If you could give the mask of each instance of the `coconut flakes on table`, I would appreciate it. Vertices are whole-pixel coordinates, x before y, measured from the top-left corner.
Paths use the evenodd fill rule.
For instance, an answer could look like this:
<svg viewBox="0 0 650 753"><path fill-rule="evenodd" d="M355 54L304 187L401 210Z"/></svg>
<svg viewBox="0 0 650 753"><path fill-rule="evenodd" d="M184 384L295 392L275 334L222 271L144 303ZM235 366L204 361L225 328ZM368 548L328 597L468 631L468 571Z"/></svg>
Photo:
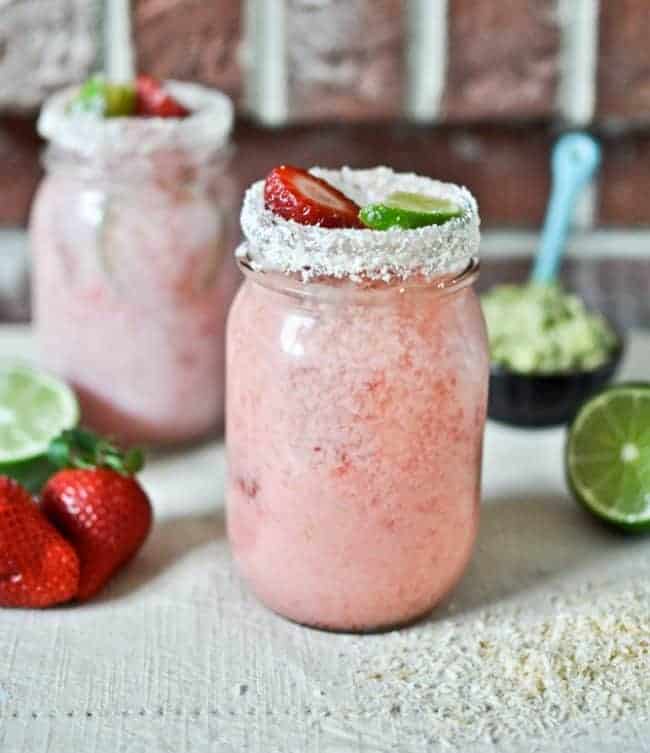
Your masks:
<svg viewBox="0 0 650 753"><path fill-rule="evenodd" d="M488 613L479 619L427 624L405 631L355 642L356 652L351 658L354 704L343 701L339 706L329 705L332 716L358 724L389 723L396 725L405 740L424 742L440 748L506 740L533 740L540 743L553 734L570 733L617 722L650 720L650 586L641 587L603 599L599 605L579 599L560 602L562 611L542 619L532 619L519 611Z"/></svg>

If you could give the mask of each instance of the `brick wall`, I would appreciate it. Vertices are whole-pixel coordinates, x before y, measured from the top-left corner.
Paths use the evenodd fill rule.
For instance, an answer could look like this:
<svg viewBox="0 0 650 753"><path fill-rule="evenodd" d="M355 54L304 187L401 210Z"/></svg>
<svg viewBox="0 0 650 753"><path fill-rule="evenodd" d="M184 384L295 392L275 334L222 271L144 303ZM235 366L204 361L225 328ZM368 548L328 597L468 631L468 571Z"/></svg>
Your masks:
<svg viewBox="0 0 650 753"><path fill-rule="evenodd" d="M383 162L469 184L477 193L487 225L534 226L541 220L548 184L548 149L557 133L567 127L588 127L603 139L604 161L589 222L598 225L650 225L650 170L650 58L646 49L650 23L649 0L241 0L132 0L134 41L139 67L160 76L194 79L225 89L239 104L237 169L242 186L276 162L366 165ZM99 4L90 0L3 0L0 23L0 225L24 221L38 173L38 143L33 134L33 110L51 89L85 77L99 54Z"/></svg>
<svg viewBox="0 0 650 753"><path fill-rule="evenodd" d="M473 0L449 0L447 77L441 113L445 119L458 121L495 120L527 120L552 117L554 113L558 78L561 72L559 58L561 31L556 0L496 0L492 2L477 2Z"/></svg>

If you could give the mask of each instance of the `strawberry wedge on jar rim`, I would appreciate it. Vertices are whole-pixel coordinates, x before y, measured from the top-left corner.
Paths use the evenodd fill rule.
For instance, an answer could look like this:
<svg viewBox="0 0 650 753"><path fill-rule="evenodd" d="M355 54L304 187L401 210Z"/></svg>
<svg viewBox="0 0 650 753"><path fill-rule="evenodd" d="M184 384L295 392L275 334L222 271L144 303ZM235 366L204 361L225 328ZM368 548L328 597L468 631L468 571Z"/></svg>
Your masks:
<svg viewBox="0 0 650 753"><path fill-rule="evenodd" d="M227 343L228 532L237 566L256 594L271 609L299 623L332 630L369 631L405 624L428 612L458 582L471 556L478 526L481 457L488 382L488 351L483 317L472 286L478 271L479 221L476 202L467 189L412 174L401 174L384 167L366 170L303 170L282 165L247 191L241 213L245 241L236 254L246 279L230 310Z"/></svg>
<svg viewBox="0 0 650 753"><path fill-rule="evenodd" d="M225 333L226 314L240 278L231 256L235 189L227 170L233 112L231 101L222 93L189 83L161 82L142 75L131 85L113 85L98 77L54 95L45 103L37 127L49 143L44 157L47 174L38 191L30 222L33 275L33 307L36 332L42 364L69 382L79 394L84 424L127 442L162 444L189 441L210 433L223 422Z"/></svg>

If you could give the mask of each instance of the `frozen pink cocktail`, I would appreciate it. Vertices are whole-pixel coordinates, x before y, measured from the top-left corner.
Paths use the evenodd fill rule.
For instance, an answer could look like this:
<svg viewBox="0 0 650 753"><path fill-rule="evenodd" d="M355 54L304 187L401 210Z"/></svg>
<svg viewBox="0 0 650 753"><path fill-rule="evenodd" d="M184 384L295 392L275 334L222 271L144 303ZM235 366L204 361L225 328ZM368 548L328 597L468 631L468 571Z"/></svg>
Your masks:
<svg viewBox="0 0 650 753"><path fill-rule="evenodd" d="M228 223L235 192L224 169L232 106L223 95L190 85L176 85L176 93L194 112L188 119L169 121L131 117L105 120L67 113L65 106L72 92L56 95L41 114L41 131L52 141L46 156L48 174L37 194L30 225L33 266L33 302L35 327L43 364L66 379L79 391L85 423L127 441L161 443L185 441L208 433L222 422L224 394L224 336L227 311L240 276L230 255L232 233Z"/></svg>
<svg viewBox="0 0 650 753"><path fill-rule="evenodd" d="M407 622L426 612L454 586L467 566L477 532L482 438L486 406L488 362L483 316L471 285L475 277L478 225L473 199L459 190L453 197L466 207L466 216L444 231L404 232L401 242L412 243L415 262L411 272L402 266L391 275L370 266L361 280L358 265L380 258L398 238L376 237L374 231L299 230L265 216L254 187L245 200L244 227L249 245L241 250L247 279L232 307L228 332L228 530L236 561L255 592L272 609L298 622L338 630L372 630ZM331 241L330 255L312 259L318 276L300 280L295 269L281 267L282 246L264 250L255 246L263 235L269 244L292 242L281 229L301 236L302 252L325 233L346 234L344 248ZM363 200L380 181L415 182L428 190L456 190L430 181L373 171L344 171L326 176ZM434 265L416 259L430 241L431 254L439 253ZM347 265L355 275L331 274Z"/></svg>

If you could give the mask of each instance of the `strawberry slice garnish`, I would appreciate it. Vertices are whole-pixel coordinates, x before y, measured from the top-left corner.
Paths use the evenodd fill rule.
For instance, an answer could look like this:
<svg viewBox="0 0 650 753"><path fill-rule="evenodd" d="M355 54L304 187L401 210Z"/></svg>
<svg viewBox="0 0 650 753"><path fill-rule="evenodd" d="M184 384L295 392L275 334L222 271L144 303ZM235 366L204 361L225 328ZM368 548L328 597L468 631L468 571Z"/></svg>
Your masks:
<svg viewBox="0 0 650 753"><path fill-rule="evenodd" d="M358 216L360 207L341 192L324 180L302 169L285 165L273 169L266 178L264 189L265 208L286 219L305 225L317 225L327 228L363 228Z"/></svg>
<svg viewBox="0 0 650 753"><path fill-rule="evenodd" d="M73 548L45 518L27 491L15 481L0 475L0 606L41 608L69 601L76 595L80 576L80 566L78 556Z"/></svg>
<svg viewBox="0 0 650 753"><path fill-rule="evenodd" d="M136 80L136 114L145 117L180 118L187 117L191 113L165 90L162 83L153 77L145 75L139 75Z"/></svg>

